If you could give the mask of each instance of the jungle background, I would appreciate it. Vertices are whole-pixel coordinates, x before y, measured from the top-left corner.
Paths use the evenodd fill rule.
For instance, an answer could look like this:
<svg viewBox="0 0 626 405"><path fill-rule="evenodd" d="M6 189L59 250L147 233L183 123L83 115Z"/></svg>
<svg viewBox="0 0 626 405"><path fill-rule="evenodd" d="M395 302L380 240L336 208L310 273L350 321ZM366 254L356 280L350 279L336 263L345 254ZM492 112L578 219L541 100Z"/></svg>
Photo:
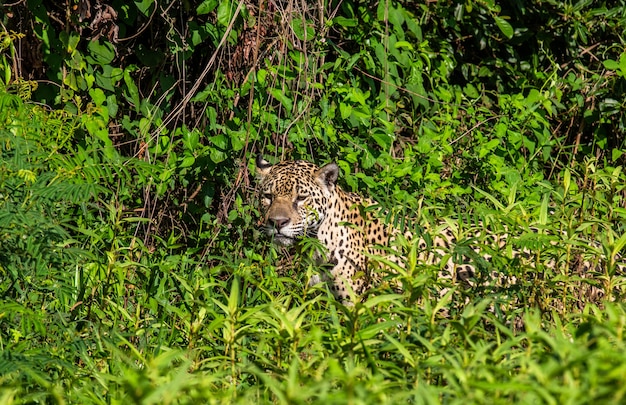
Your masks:
<svg viewBox="0 0 626 405"><path fill-rule="evenodd" d="M0 6L0 404L45 403L350 403L621 403L626 395L624 279L620 254L625 244L626 1L506 1L210 0L198 1L12 0ZM518 278L514 286L467 289L437 279L437 267L421 264L409 242L405 266L386 276L402 284L401 292L379 285L353 307L343 307L321 286L308 288L307 279L317 270L309 255L315 241L304 241L301 251L282 252L261 235L254 177L254 156L260 153L273 162L289 158L340 164L342 188L374 197L385 210L388 222L445 223L455 230L459 244L448 255L471 255L470 245L479 245L494 258L485 267ZM505 249L472 235L486 227L509 238ZM511 251L531 249L531 263L520 262ZM598 264L584 274L577 265L585 259Z"/></svg>

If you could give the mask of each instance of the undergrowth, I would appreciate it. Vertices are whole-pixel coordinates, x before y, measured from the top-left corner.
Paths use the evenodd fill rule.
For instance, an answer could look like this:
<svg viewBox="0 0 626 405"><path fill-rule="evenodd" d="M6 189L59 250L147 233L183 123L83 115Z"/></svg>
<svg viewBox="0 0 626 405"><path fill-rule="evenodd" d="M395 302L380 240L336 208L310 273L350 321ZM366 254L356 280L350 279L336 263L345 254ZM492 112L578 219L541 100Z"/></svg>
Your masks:
<svg viewBox="0 0 626 405"><path fill-rule="evenodd" d="M485 2L416 4L412 1L241 2L210 0L195 2L145 2L18 3L3 6L0 57L0 403L454 403L623 403L626 366L623 249L626 244L626 175L623 170L626 60L623 36L624 4L541 2L508 5ZM309 278L320 270L310 258L316 241L305 240L300 251L283 252L259 233L252 154L263 153L270 159L297 158L340 165L342 187L373 197L396 226L411 226L430 238L442 224L455 229L458 242L448 254L472 256L488 283L469 288L437 278L440 267L419 262L415 244L404 242L406 266L380 272L385 282L366 293L360 303L348 308L335 301L324 286L308 287ZM482 231L486 229L507 239L503 249ZM492 271L517 282L497 284ZM522 261L512 252L526 249L533 253ZM472 246L493 257L488 261L473 252ZM586 261L595 264L588 272L579 266Z"/></svg>

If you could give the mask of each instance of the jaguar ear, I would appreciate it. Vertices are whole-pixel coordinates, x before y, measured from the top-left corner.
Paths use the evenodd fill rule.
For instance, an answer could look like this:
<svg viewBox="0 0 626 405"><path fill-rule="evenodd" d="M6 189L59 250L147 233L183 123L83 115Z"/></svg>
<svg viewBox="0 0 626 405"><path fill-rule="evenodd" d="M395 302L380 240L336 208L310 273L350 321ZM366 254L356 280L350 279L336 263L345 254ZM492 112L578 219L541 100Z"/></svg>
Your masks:
<svg viewBox="0 0 626 405"><path fill-rule="evenodd" d="M330 163L320 168L316 173L316 177L321 184L331 190L335 187L338 177L339 173L339 169L337 163Z"/></svg>
<svg viewBox="0 0 626 405"><path fill-rule="evenodd" d="M272 166L269 162L265 160L261 154L260 154L256 156L256 161L255 159L257 171L256 172L258 177L261 178L265 177L269 172Z"/></svg>

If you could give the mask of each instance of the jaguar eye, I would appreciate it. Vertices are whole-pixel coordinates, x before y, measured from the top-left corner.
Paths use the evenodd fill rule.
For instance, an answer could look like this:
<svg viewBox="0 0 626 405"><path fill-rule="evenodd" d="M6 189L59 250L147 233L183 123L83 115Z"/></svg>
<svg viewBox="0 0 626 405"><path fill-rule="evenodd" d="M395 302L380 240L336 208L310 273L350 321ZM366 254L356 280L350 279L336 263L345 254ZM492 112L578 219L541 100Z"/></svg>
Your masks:
<svg viewBox="0 0 626 405"><path fill-rule="evenodd" d="M268 199L266 200L272 201L272 197L273 197L271 193L264 193L262 196L263 199Z"/></svg>
<svg viewBox="0 0 626 405"><path fill-rule="evenodd" d="M296 196L296 200L295 200L297 203L302 202L308 198L308 195L303 195L301 194Z"/></svg>

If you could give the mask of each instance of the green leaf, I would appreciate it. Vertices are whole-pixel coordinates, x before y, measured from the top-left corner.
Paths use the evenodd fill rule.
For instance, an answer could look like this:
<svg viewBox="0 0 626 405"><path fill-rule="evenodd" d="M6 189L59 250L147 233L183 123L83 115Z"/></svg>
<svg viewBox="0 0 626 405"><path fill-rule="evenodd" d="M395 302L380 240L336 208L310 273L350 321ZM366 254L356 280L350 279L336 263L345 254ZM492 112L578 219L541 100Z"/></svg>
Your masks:
<svg viewBox="0 0 626 405"><path fill-rule="evenodd" d="M234 11L234 5L230 1L226 0L222 0L222 1L219 5L217 13L217 20L220 25L226 27L230 24Z"/></svg>
<svg viewBox="0 0 626 405"><path fill-rule="evenodd" d="M414 49L412 44L406 41L399 41L395 43L394 46L396 49L405 48L409 50L413 50Z"/></svg>
<svg viewBox="0 0 626 405"><path fill-rule="evenodd" d="M571 184L571 173L569 169L567 168L565 168L563 179L564 194L565 196L568 192Z"/></svg>
<svg viewBox="0 0 626 405"><path fill-rule="evenodd" d="M268 74L267 70L263 69L259 69L257 72L257 82L262 85L265 85L266 81L267 74Z"/></svg>
<svg viewBox="0 0 626 405"><path fill-rule="evenodd" d="M194 129L189 131L184 131L183 137L184 145L191 151L195 150L198 145L199 141L199 131Z"/></svg>
<svg viewBox="0 0 626 405"><path fill-rule="evenodd" d="M396 31L403 31L403 24L405 20L405 16L406 12L400 7L396 7L390 6L385 1L384 3L387 8L387 14L389 22L393 25Z"/></svg>
<svg viewBox="0 0 626 405"><path fill-rule="evenodd" d="M123 78L123 69L115 68L109 65L107 65L102 67L102 73L95 71L96 86L97 86L110 91L115 91L118 81Z"/></svg>
<svg viewBox="0 0 626 405"><path fill-rule="evenodd" d="M312 24L305 20L299 18L292 20L292 27L293 31L298 38L303 41L310 40L314 38L315 34Z"/></svg>
<svg viewBox="0 0 626 405"><path fill-rule="evenodd" d="M500 139L496 138L491 140L482 146L479 151L479 158L481 158L485 156L495 149L500 143Z"/></svg>
<svg viewBox="0 0 626 405"><path fill-rule="evenodd" d="M469 83L465 86L464 91L464 92L467 97L473 98L477 98L480 96L475 86L470 83Z"/></svg>
<svg viewBox="0 0 626 405"><path fill-rule="evenodd" d="M211 149L210 154L210 158L214 163L218 164L226 160L227 156L225 153L217 149Z"/></svg>
<svg viewBox="0 0 626 405"><path fill-rule="evenodd" d="M392 142L394 138L388 134L383 132L376 132L372 134L372 137L383 150L388 150L391 146Z"/></svg>
<svg viewBox="0 0 626 405"><path fill-rule="evenodd" d="M64 31L59 35L59 37L62 42L66 47L66 52L70 55L74 53L80 41L80 36L76 34L69 34Z"/></svg>
<svg viewBox="0 0 626 405"><path fill-rule="evenodd" d="M105 41L101 42L97 41L89 41L88 46L88 50L89 54L86 57L87 62L91 64L104 65L108 65L114 60L115 56L115 50L112 44Z"/></svg>
<svg viewBox="0 0 626 405"><path fill-rule="evenodd" d="M613 148L612 151L612 158L613 162L616 162L624 153L625 152L621 150L616 148Z"/></svg>
<svg viewBox="0 0 626 405"><path fill-rule="evenodd" d="M233 150L236 151L240 151L245 146L246 136L246 130L242 129L243 130L235 131L229 131L231 145Z"/></svg>
<svg viewBox="0 0 626 405"><path fill-rule="evenodd" d="M106 102L106 106L108 110L109 117L115 117L117 114L119 107L117 103L117 100L115 95L111 94L112 95L107 96Z"/></svg>
<svg viewBox="0 0 626 405"><path fill-rule="evenodd" d="M140 1L135 1L134 3L137 8L144 16L149 16L151 13L150 7L154 4L154 0L142 0Z"/></svg>
<svg viewBox="0 0 626 405"><path fill-rule="evenodd" d="M189 155L184 157L179 166L181 168L189 167L193 165L195 161L195 157Z"/></svg>
<svg viewBox="0 0 626 405"><path fill-rule="evenodd" d="M539 220L539 224L544 225L548 224L548 211L550 199L549 197L550 197L549 193L545 193L542 199L542 202L540 207Z"/></svg>
<svg viewBox="0 0 626 405"><path fill-rule="evenodd" d="M621 251L626 245L626 234L625 232L615 243L615 244L611 253L613 257L614 258L619 255Z"/></svg>
<svg viewBox="0 0 626 405"><path fill-rule="evenodd" d="M498 16L494 16L494 19L498 27L503 34L509 39L513 38L514 32L513 27L504 19L503 18Z"/></svg>
<svg viewBox="0 0 626 405"><path fill-rule="evenodd" d="M418 152L424 154L428 154L432 149L432 142L431 138L426 136L423 136L419 138L416 148Z"/></svg>
<svg viewBox="0 0 626 405"><path fill-rule="evenodd" d="M232 281L231 288L231 292L228 299L228 312L232 315L236 313L239 307L239 277L235 276Z"/></svg>
<svg viewBox="0 0 626 405"><path fill-rule="evenodd" d="M228 139L225 135L221 134L209 138L212 143L219 148L225 150L228 146Z"/></svg>
<svg viewBox="0 0 626 405"><path fill-rule="evenodd" d="M499 202L497 198L487 192L480 189L478 187L472 186L472 188L480 194L487 198L497 209L501 211L505 211L505 207L503 206L501 202Z"/></svg>
<svg viewBox="0 0 626 405"><path fill-rule="evenodd" d="M341 118L345 120L346 119L351 116L352 111L352 107L349 105L341 102L339 105Z"/></svg>
<svg viewBox="0 0 626 405"><path fill-rule="evenodd" d="M139 112L140 106L141 105L140 100L139 93L138 89L130 75L132 69L125 69L123 73L123 78L127 88L125 95L134 106L136 112Z"/></svg>
<svg viewBox="0 0 626 405"><path fill-rule="evenodd" d="M402 300L402 295L396 294L383 294L385 295L380 295L370 298L362 304L367 308L374 308L378 306L383 303L396 303Z"/></svg>
<svg viewBox="0 0 626 405"><path fill-rule="evenodd" d="M332 21L334 25L335 24L339 25L343 27L354 27L358 26L358 22L356 19L352 19L338 16L339 17L335 17Z"/></svg>
<svg viewBox="0 0 626 405"><path fill-rule="evenodd" d="M90 97L91 96L92 100L96 106L100 106L106 101L106 97L104 93L101 89L97 88L95 89L90 89L89 92Z"/></svg>
<svg viewBox="0 0 626 405"><path fill-rule="evenodd" d="M276 99L284 106L288 113L291 113L293 106L292 100L283 92L283 90L275 88L271 88L270 91L271 95Z"/></svg>
<svg viewBox="0 0 626 405"><path fill-rule="evenodd" d="M617 61L610 59L606 59L608 60L604 60L603 63L604 67L609 70L614 71L618 70L620 67L619 63Z"/></svg>
<svg viewBox="0 0 626 405"><path fill-rule="evenodd" d="M211 12L216 8L218 4L218 0L205 0L197 7L196 12L199 15L207 14Z"/></svg>

